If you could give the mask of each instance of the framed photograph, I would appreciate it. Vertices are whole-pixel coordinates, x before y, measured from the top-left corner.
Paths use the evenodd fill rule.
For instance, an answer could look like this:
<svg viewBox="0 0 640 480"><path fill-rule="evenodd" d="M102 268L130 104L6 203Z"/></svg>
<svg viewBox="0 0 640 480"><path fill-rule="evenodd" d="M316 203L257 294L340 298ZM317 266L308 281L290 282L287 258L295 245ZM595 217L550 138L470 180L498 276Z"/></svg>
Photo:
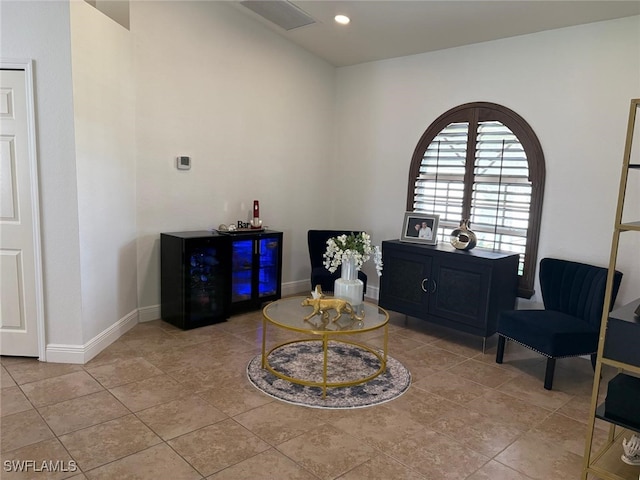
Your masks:
<svg viewBox="0 0 640 480"><path fill-rule="evenodd" d="M407 242L420 243L430 245L437 245L437 233L439 221L439 215L435 214L429 214L414 212L405 212L403 227L400 240Z"/></svg>

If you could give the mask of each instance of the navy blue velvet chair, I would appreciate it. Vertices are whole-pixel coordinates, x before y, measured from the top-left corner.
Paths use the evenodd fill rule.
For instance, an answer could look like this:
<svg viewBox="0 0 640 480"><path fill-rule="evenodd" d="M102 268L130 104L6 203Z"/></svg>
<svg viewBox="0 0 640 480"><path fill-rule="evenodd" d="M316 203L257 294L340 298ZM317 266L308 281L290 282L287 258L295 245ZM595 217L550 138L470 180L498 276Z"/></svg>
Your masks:
<svg viewBox="0 0 640 480"><path fill-rule="evenodd" d="M311 290L315 289L316 285L320 285L324 293L333 292L335 280L341 276L341 270L340 266L333 274L323 266L323 255L326 251L327 245L326 243L328 239L344 234L348 235L352 233L358 234L362 231L329 230L308 230L308 248L311 265ZM367 282L367 276L363 271L358 271L358 277L363 283L363 292L366 292Z"/></svg>
<svg viewBox="0 0 640 480"><path fill-rule="evenodd" d="M551 391L552 387L556 359L571 356L591 355L591 361L594 366L604 303L607 274L607 269L586 264L551 258L541 259L539 274L544 310L518 310L502 312L499 316L497 324L498 342L496 362L502 364L506 339L515 341L547 357L544 388ZM617 295L622 277L622 273L616 271L614 277L611 302L612 307Z"/></svg>

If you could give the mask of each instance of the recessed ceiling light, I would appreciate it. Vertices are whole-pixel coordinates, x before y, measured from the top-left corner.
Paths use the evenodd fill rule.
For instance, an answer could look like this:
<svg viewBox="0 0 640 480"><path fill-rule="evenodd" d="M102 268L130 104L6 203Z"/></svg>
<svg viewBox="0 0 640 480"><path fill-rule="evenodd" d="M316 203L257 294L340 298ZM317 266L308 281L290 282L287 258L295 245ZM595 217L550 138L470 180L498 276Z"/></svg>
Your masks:
<svg viewBox="0 0 640 480"><path fill-rule="evenodd" d="M350 22L350 18L344 15L336 15L334 18L335 21L340 24L345 25L349 23Z"/></svg>

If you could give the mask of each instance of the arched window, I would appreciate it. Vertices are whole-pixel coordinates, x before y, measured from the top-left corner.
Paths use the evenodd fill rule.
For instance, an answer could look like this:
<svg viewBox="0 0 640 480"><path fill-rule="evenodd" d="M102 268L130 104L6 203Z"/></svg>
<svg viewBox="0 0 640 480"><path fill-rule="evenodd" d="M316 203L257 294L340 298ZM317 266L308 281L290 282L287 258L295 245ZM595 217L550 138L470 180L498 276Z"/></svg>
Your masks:
<svg viewBox="0 0 640 480"><path fill-rule="evenodd" d="M439 241L448 242L450 231L460 225L461 219L470 219L471 227L478 237L478 247L520 253L519 273L520 277L518 296L528 298L533 296L545 177L545 164L542 149L534 132L523 118L504 106L485 102L463 104L448 111L435 120L423 134L414 152L410 169L406 211L426 212L440 215Z"/></svg>

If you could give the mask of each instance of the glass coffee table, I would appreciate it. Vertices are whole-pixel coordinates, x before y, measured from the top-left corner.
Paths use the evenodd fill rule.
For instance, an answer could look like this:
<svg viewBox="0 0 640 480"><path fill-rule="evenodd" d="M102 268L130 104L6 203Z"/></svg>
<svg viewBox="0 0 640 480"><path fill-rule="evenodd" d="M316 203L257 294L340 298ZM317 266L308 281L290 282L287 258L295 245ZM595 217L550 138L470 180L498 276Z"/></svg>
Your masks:
<svg viewBox="0 0 640 480"><path fill-rule="evenodd" d="M359 308L357 316L353 316L348 313L342 313L335 321L336 311L332 310L305 320L313 311L312 306L302 306L306 296L284 298L266 305L263 309L262 355L262 368L266 369L279 378L301 385L321 387L324 399L328 388L351 386L367 382L386 371L388 335L388 312L374 304L366 302ZM269 364L269 354L280 348L291 344L322 341L323 360L321 382L301 375L293 377L278 371ZM373 373L367 372L366 376L350 379L346 381L328 381L328 350L330 341L334 343L350 345L361 349L374 355L379 361L379 368ZM304 338L280 342L267 350L267 327L305 334ZM367 337L363 334L383 328L383 347L381 352L360 341L357 337Z"/></svg>

